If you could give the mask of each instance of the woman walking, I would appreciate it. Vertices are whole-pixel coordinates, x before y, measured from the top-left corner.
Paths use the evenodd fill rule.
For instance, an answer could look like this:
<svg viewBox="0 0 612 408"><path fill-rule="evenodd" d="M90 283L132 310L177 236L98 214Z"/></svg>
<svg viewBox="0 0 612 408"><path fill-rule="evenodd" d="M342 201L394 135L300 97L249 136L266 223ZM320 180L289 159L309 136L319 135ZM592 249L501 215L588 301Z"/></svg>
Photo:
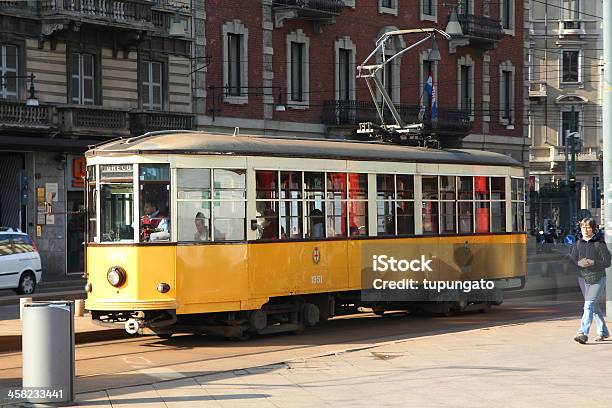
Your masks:
<svg viewBox="0 0 612 408"><path fill-rule="evenodd" d="M595 234L596 224L592 218L585 218L580 223L582 238L571 248L570 255L571 262L580 268L585 284L584 298L585 298L583 315L580 328L574 339L574 340L584 345L588 340L588 336L591 324L594 317L598 335L594 341L602 341L609 337L609 331L605 323L603 314L598 303L599 298L604 290L606 278L606 274L605 269L611 265L611 255L603 238Z"/></svg>

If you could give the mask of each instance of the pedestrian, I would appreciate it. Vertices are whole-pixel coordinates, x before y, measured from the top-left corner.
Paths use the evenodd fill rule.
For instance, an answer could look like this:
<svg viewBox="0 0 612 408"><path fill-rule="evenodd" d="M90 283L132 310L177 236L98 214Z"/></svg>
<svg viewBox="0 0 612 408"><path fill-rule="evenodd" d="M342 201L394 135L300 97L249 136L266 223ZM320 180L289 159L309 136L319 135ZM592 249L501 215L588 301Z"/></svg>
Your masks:
<svg viewBox="0 0 612 408"><path fill-rule="evenodd" d="M600 234L595 234L596 224L592 218L585 218L580 223L582 236L570 250L570 261L579 268L585 283L584 296L584 310L581 322L581 326L573 340L585 345L588 340L588 335L592 321L595 320L598 335L594 341L602 341L609 337L609 331L605 323L603 313L598 302L604 290L606 277L605 269L611 265L611 255L603 238Z"/></svg>

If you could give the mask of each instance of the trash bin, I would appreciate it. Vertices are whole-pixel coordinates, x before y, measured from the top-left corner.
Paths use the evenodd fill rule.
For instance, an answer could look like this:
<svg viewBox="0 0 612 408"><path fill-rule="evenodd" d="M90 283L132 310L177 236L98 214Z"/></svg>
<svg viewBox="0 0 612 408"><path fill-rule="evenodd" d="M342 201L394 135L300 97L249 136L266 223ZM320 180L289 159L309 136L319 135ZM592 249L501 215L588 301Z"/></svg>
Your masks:
<svg viewBox="0 0 612 408"><path fill-rule="evenodd" d="M23 368L22 381L23 389L27 391L27 401L34 403L66 403L74 401L74 377L75 373L74 356L74 303L70 301L51 301L47 302L34 302L24 305L22 320L22 354Z"/></svg>

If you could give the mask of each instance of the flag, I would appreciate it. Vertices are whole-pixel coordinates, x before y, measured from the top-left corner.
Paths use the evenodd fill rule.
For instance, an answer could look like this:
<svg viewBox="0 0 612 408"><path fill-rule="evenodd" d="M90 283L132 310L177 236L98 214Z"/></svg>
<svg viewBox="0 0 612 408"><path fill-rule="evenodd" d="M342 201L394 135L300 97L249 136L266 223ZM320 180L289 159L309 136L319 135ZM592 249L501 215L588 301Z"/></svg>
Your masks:
<svg viewBox="0 0 612 408"><path fill-rule="evenodd" d="M431 120L436 119L437 113L437 104L435 87L432 73L430 73L426 83L424 87L425 92L430 96L430 102Z"/></svg>

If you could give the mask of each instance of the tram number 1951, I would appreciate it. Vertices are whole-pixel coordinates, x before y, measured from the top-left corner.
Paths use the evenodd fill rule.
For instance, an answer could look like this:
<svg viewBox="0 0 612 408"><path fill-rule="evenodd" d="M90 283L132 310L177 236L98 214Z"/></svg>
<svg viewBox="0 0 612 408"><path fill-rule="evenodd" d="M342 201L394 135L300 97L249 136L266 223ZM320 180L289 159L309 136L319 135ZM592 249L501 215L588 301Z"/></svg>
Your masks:
<svg viewBox="0 0 612 408"><path fill-rule="evenodd" d="M312 275L311 278L311 283L314 284L321 284L323 283L323 279L322 275Z"/></svg>

